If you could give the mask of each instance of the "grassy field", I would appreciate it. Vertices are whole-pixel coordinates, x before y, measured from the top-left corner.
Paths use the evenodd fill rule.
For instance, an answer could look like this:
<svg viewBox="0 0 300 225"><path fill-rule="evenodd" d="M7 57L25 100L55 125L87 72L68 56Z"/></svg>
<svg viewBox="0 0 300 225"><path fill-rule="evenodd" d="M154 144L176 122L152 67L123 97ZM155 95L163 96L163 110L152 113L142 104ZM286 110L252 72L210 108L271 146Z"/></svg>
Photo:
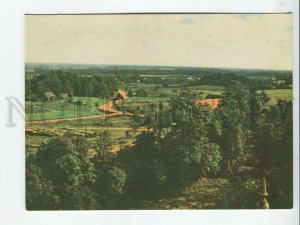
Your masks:
<svg viewBox="0 0 300 225"><path fill-rule="evenodd" d="M201 85L203 86L199 86L181 87L163 88L163 89L158 91L159 94L165 96L170 96L176 91L184 90L188 90L193 91L199 94L199 97L201 97L205 98L207 94L219 95L222 93L223 87L219 86L211 86L211 90L208 85Z"/></svg>
<svg viewBox="0 0 300 225"><path fill-rule="evenodd" d="M101 114L101 112L95 104L97 103L99 105L104 104L106 100L104 99L93 97L75 97L73 101L81 101L83 104L79 105L71 103L68 103L62 100L45 102L25 102L26 121L37 120L43 120L52 119L65 118L76 117L96 115Z"/></svg>
<svg viewBox="0 0 300 225"><path fill-rule="evenodd" d="M267 90L265 91L268 96L269 96L272 101L276 102L280 99L285 100L292 100L293 98L293 90L291 89L274 89L272 90Z"/></svg>
<svg viewBox="0 0 300 225"><path fill-rule="evenodd" d="M128 144L133 142L135 138L141 131L131 132L131 137L127 138L125 134L126 130L131 130L131 118L126 116L119 116L105 119L82 120L76 121L65 121L57 123L41 124L31 124L26 126L26 129L32 130L36 132L36 134L26 132L26 136L27 154L33 154L42 143L48 141L51 136L55 136L55 134L63 134L67 132L73 132L85 135L89 142L94 141L92 133L96 131L102 131L108 129L110 132L113 144L113 147L116 146Z"/></svg>
<svg viewBox="0 0 300 225"><path fill-rule="evenodd" d="M142 89L146 91L148 97L161 97L166 98L171 96L174 92L182 90L187 90L194 91L199 94L199 98L205 98L207 94L220 95L224 88L224 86L210 85L187 86L185 86L181 85L183 84L174 84L167 87L164 86L160 84L147 84L133 83L127 86L127 88L129 88L133 90L133 92L137 92L138 90Z"/></svg>
<svg viewBox="0 0 300 225"><path fill-rule="evenodd" d="M149 104L152 104L157 105L161 103L164 105L166 105L169 100L169 98L165 97L155 97L151 96L153 97L133 97L129 98L124 101L124 105L126 108L126 110L130 110L129 111L134 109L137 107L143 108L145 106Z"/></svg>

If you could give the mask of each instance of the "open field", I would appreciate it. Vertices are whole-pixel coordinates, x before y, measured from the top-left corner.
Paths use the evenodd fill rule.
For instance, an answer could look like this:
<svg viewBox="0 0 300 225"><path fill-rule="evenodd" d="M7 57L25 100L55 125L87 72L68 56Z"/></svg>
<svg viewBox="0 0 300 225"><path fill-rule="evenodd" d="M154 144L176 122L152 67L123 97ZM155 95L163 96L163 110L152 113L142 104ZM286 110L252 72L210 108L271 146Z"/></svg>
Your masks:
<svg viewBox="0 0 300 225"><path fill-rule="evenodd" d="M266 93L270 98L273 102L273 103L278 101L279 99L286 100L293 100L293 90L291 89L275 89L271 90L265 90Z"/></svg>
<svg viewBox="0 0 300 225"><path fill-rule="evenodd" d="M95 104L101 105L105 103L105 99L98 98L92 97L74 97L75 101L80 101L82 102L81 106L74 103L68 103L62 100L55 101L37 102L26 102L25 107L26 117L26 121L41 120L53 119L68 118L97 115L102 114L102 113Z"/></svg>
<svg viewBox="0 0 300 225"><path fill-rule="evenodd" d="M90 142L94 140L93 135L94 132L106 130L110 132L113 144L113 149L128 144L132 143L134 141L134 137L143 131L144 131L144 128L137 129L135 132L132 132L131 122L131 118L127 116L119 116L117 117L103 118L87 120L69 121L65 121L56 123L52 123L34 124L26 125L26 140L27 150L33 154L41 144L48 141L52 137L56 136L60 136L68 132L75 132L73 133L84 135ZM126 137L126 131L130 131L130 137Z"/></svg>
<svg viewBox="0 0 300 225"><path fill-rule="evenodd" d="M224 86L210 85L187 86L183 86L182 84L172 85L166 87L162 85L156 84L151 84L133 83L128 86L128 88L130 88L135 92L136 92L141 89L145 90L148 96L155 97L170 97L175 91L186 90L196 91L197 92L205 97L208 94L212 94L217 95L221 94L221 93L224 88Z"/></svg>
<svg viewBox="0 0 300 225"><path fill-rule="evenodd" d="M138 107L142 109L144 107L151 104L157 105L160 104L167 105L169 98L163 97L132 97L127 99L126 99L123 104L126 110L131 111L137 108Z"/></svg>

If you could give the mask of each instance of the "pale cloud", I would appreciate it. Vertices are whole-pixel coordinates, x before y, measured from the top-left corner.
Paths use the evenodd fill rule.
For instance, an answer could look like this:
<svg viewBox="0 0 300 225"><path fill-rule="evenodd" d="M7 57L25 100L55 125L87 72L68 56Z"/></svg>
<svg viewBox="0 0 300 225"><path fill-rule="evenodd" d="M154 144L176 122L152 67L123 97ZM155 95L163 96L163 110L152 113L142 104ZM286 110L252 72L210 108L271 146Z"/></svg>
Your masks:
<svg viewBox="0 0 300 225"><path fill-rule="evenodd" d="M292 16L287 14L183 14L138 14L136 15L93 15L37 16L26 16L26 33L25 37L26 57L26 62L86 63L91 64L128 64L211 67L278 69L292 69Z"/></svg>

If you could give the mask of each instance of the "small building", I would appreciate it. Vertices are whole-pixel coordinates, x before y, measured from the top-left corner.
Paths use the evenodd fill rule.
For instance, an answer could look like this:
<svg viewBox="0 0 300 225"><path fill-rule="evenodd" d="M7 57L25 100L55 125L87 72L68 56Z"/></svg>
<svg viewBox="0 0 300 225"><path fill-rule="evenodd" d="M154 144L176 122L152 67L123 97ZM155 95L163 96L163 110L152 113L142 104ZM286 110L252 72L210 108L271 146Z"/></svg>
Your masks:
<svg viewBox="0 0 300 225"><path fill-rule="evenodd" d="M44 91L44 94L48 101L54 101L56 96L55 95L54 93L50 91L46 91L45 93Z"/></svg>
<svg viewBox="0 0 300 225"><path fill-rule="evenodd" d="M70 100L70 96L69 93L62 93L60 94L63 99L67 102L71 101Z"/></svg>
<svg viewBox="0 0 300 225"><path fill-rule="evenodd" d="M117 96L116 97L117 100L121 99L122 100L126 100L128 98L128 94L123 90L119 89L118 92Z"/></svg>

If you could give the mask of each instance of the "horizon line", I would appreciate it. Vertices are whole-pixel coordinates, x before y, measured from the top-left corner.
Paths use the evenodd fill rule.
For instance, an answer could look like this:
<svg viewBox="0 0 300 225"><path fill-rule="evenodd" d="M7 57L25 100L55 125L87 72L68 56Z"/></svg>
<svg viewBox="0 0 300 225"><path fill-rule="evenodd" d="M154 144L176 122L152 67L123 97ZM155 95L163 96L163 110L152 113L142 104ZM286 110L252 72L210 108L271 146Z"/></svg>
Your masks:
<svg viewBox="0 0 300 225"><path fill-rule="evenodd" d="M253 70L272 71L291 72L293 72L293 69L281 69L261 68L251 68L231 67L214 67L206 66L208 67L202 66L179 66L163 65L159 65L135 64L111 64L91 63L71 63L51 62L25 62L25 66L27 64L51 64L70 65L82 65L101 66L134 66L153 67L164 67L183 68L189 68L210 69L214 69L241 70Z"/></svg>

